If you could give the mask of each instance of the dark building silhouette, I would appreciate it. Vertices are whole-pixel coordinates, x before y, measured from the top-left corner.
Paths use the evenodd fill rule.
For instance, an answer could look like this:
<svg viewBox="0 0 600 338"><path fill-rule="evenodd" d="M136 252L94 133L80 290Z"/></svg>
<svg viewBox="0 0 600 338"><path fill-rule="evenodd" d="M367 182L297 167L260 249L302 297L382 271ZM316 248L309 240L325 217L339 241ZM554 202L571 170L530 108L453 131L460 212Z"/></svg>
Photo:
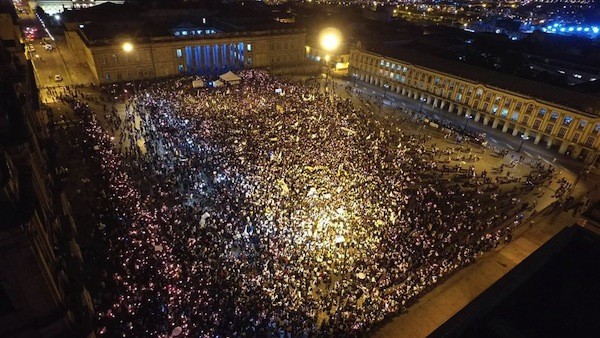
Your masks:
<svg viewBox="0 0 600 338"><path fill-rule="evenodd" d="M80 274L82 259L75 237L77 229L72 219L69 205L57 179L54 146L41 111L31 63L24 58L23 45L8 33L0 38L0 337L93 337L90 323L93 315L91 300L81 281ZM16 27L14 8L4 3L0 10L2 17L0 31L9 32Z"/></svg>

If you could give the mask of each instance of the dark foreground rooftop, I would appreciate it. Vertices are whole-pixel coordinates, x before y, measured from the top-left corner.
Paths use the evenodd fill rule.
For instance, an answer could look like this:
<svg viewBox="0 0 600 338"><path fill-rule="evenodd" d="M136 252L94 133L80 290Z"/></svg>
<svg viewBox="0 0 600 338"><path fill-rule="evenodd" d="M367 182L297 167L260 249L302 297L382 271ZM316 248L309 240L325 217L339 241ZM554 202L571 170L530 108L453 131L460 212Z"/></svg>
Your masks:
<svg viewBox="0 0 600 338"><path fill-rule="evenodd" d="M563 230L454 316L432 333L430 337L587 337L597 336L600 331L600 270L600 235L575 225Z"/></svg>

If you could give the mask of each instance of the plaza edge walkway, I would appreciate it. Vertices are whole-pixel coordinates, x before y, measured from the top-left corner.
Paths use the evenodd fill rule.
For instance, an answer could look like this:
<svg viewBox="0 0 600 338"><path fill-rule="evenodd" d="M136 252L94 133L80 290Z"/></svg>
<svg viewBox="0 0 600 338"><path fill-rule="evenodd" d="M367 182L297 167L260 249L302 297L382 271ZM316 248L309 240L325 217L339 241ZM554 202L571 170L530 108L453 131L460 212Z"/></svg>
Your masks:
<svg viewBox="0 0 600 338"><path fill-rule="evenodd" d="M475 263L460 270L448 279L426 294L404 314L397 316L381 328L373 332L372 337L378 338L423 337L427 336L478 296L551 238L562 229L576 223L571 211L562 212L550 213L543 212L535 218L535 225L522 224L521 235L516 235L513 241L479 257ZM591 199L598 200L600 194L597 190ZM580 184L579 194L582 198L585 191ZM597 176L587 182L593 183Z"/></svg>

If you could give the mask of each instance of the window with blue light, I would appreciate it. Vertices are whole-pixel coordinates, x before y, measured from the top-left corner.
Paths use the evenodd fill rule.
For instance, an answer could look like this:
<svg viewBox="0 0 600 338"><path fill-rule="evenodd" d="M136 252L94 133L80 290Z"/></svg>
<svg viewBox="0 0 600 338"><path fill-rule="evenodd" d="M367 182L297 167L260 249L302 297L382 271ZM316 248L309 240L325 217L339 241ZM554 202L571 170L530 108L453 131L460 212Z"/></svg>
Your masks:
<svg viewBox="0 0 600 338"><path fill-rule="evenodd" d="M564 121L563 119L563 124L567 126L569 126L571 123L573 119L573 117L569 116L565 116Z"/></svg>
<svg viewBox="0 0 600 338"><path fill-rule="evenodd" d="M179 64L178 67L178 71L180 72L184 72L185 68L184 70L184 66L183 64Z"/></svg>
<svg viewBox="0 0 600 338"><path fill-rule="evenodd" d="M517 121L518 117L519 114L516 112L514 112L511 117L512 122L513 121Z"/></svg>
<svg viewBox="0 0 600 338"><path fill-rule="evenodd" d="M180 59L183 57L182 50L183 49L177 49L176 52L177 58Z"/></svg>
<svg viewBox="0 0 600 338"><path fill-rule="evenodd" d="M185 36L186 35L188 35L188 31L182 31L181 34Z"/></svg>
<svg viewBox="0 0 600 338"><path fill-rule="evenodd" d="M501 115L502 117L506 117L508 114L508 110L509 109L503 108L501 112Z"/></svg>

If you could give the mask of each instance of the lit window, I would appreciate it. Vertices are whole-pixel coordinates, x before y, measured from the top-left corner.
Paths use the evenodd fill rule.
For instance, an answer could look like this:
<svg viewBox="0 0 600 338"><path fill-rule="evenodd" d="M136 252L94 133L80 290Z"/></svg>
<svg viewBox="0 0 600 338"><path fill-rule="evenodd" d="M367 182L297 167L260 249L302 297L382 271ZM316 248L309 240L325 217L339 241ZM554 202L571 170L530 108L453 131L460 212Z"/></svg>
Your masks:
<svg viewBox="0 0 600 338"><path fill-rule="evenodd" d="M572 122L573 118L570 116L565 116L564 121L563 119L563 124L567 126Z"/></svg>
<svg viewBox="0 0 600 338"><path fill-rule="evenodd" d="M251 44L247 44L246 48L247 46L247 51L251 52L252 50L252 45Z"/></svg>
<svg viewBox="0 0 600 338"><path fill-rule="evenodd" d="M186 35L188 35L188 32L186 31L182 31L181 34L185 36Z"/></svg>
<svg viewBox="0 0 600 338"><path fill-rule="evenodd" d="M177 58L180 59L183 57L182 50L183 49L177 49L176 52Z"/></svg>
<svg viewBox="0 0 600 338"><path fill-rule="evenodd" d="M180 72L184 72L184 66L183 64L179 64L178 67L178 71Z"/></svg>
<svg viewBox="0 0 600 338"><path fill-rule="evenodd" d="M383 59L380 61L380 65L383 66L385 62Z"/></svg>
<svg viewBox="0 0 600 338"><path fill-rule="evenodd" d="M202 18L202 23L205 24L206 24L206 18Z"/></svg>

